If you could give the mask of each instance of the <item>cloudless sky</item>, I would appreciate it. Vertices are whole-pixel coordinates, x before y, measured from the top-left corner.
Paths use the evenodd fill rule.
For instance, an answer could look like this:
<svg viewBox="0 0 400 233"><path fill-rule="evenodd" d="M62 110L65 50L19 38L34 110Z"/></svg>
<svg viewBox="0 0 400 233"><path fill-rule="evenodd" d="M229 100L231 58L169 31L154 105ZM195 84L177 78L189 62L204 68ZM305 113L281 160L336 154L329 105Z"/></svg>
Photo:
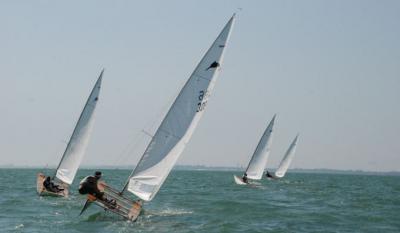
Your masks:
<svg viewBox="0 0 400 233"><path fill-rule="evenodd" d="M231 15L240 8L220 75L204 115L195 133L178 162L183 165L231 166L246 166L262 133L273 115L277 113L274 139L268 167L276 167L293 138L300 132L300 139L292 168L359 169L373 171L400 171L400 145L399 141L400 97L400 2L360 0L336 1L99 1L9 1L0 2L0 165L39 166L55 166L60 159L88 95L103 66L105 71L93 132L83 165L135 165L150 139L142 130L152 133L184 83Z"/></svg>

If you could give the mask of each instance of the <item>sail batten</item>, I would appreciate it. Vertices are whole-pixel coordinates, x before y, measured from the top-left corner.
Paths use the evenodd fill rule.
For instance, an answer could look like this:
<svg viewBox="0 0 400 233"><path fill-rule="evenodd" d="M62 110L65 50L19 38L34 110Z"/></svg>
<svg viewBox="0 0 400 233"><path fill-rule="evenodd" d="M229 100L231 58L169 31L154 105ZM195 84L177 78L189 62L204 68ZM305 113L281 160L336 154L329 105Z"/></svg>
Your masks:
<svg viewBox="0 0 400 233"><path fill-rule="evenodd" d="M260 180L262 177L268 158L270 152L270 148L272 141L274 121L275 121L276 115L274 115L268 126L264 132L255 150L251 159L245 172L247 174L247 178L255 180Z"/></svg>
<svg viewBox="0 0 400 233"><path fill-rule="evenodd" d="M298 139L298 134L290 145L286 152L284 157L281 162L277 170L276 170L274 175L279 178L280 178L284 177L290 165L295 153Z"/></svg>
<svg viewBox="0 0 400 233"><path fill-rule="evenodd" d="M76 124L67 146L56 170L56 174L55 175L58 179L67 184L71 184L73 181L82 159L86 150L89 140L90 135L93 125L93 116L99 97L103 73L105 72L102 70L88 98L86 103Z"/></svg>
<svg viewBox="0 0 400 233"><path fill-rule="evenodd" d="M142 157L130 176L128 181L121 193L126 189L140 198L146 201L152 200L167 177L192 135L205 109L210 93L212 90L223 59L223 54L233 25L234 15L225 26L217 38L201 60L183 87L173 103L147 147Z"/></svg>

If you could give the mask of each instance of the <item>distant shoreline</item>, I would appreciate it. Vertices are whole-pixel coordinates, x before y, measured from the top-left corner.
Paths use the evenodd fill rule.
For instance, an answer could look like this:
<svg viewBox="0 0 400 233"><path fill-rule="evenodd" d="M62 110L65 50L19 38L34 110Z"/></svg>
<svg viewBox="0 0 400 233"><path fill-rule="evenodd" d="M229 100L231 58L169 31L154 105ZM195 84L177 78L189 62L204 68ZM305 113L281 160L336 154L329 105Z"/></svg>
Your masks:
<svg viewBox="0 0 400 233"><path fill-rule="evenodd" d="M322 168L310 169L293 168L295 169L289 169L289 172L296 173L333 174L352 174L375 175L387 175L400 176L400 171L376 171L354 170L327 169ZM220 167L198 166L182 165L178 165L172 170L178 170L201 171L225 171L242 172L244 168L232 167ZM106 165L102 166L82 166L81 169L89 170L92 169L103 169L108 170L112 169L125 170L129 170L133 169L136 165L128 166L109 166ZM55 166L42 167L38 166L28 166L0 165L0 169L55 169ZM270 168L265 169L268 170L275 170Z"/></svg>

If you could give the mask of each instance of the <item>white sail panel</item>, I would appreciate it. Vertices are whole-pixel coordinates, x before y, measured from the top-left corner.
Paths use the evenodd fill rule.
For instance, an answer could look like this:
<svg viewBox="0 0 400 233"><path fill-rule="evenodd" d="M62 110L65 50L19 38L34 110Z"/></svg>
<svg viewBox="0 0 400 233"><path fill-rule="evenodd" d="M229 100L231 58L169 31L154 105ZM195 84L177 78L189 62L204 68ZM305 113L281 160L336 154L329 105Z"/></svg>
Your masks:
<svg viewBox="0 0 400 233"><path fill-rule="evenodd" d="M73 182L75 176L85 152L89 141L89 139L93 124L93 114L96 107L99 96L103 72L103 70L100 75L84 107L67 146L59 165L56 171L56 177L65 183L70 184Z"/></svg>
<svg viewBox="0 0 400 233"><path fill-rule="evenodd" d="M284 157L281 162L278 168L275 172L275 176L280 178L284 177L284 176L290 165L295 153L298 139L298 136L296 136L286 152Z"/></svg>
<svg viewBox="0 0 400 233"><path fill-rule="evenodd" d="M234 21L234 15L226 25L215 41L197 66L177 97L160 125L138 164L130 177L128 185L128 190L142 199L148 201L153 198L168 175L191 137L202 115L215 82L223 59L223 55Z"/></svg>
<svg viewBox="0 0 400 233"><path fill-rule="evenodd" d="M275 118L277 116L274 116L270 122L259 142L250 161L246 170L247 178L256 180L260 180L262 177L268 158L272 141L272 135Z"/></svg>

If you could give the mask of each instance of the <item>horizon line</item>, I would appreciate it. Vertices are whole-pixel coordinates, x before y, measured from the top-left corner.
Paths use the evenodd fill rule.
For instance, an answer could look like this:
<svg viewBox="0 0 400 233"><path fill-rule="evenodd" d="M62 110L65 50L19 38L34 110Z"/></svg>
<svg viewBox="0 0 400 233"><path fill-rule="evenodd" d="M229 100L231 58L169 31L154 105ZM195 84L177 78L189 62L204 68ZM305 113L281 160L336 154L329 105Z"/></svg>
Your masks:
<svg viewBox="0 0 400 233"><path fill-rule="evenodd" d="M293 171L308 172L306 171L315 172L319 171L326 173L332 172L336 173L340 172L349 173L400 173L400 171L393 170L385 171L372 170L356 169L349 169L327 168L292 168L288 171ZM244 169L243 167L227 166L219 166L197 165L176 165L172 170L203 170L226 171L240 171ZM80 169L113 169L130 170L134 169L136 165L129 166L127 165L97 165L99 166L91 165L86 166L81 166ZM0 169L51 169L56 169L56 165L43 167L36 165L19 165L7 164L5 165L0 165ZM264 170L276 170L276 168L267 168Z"/></svg>

